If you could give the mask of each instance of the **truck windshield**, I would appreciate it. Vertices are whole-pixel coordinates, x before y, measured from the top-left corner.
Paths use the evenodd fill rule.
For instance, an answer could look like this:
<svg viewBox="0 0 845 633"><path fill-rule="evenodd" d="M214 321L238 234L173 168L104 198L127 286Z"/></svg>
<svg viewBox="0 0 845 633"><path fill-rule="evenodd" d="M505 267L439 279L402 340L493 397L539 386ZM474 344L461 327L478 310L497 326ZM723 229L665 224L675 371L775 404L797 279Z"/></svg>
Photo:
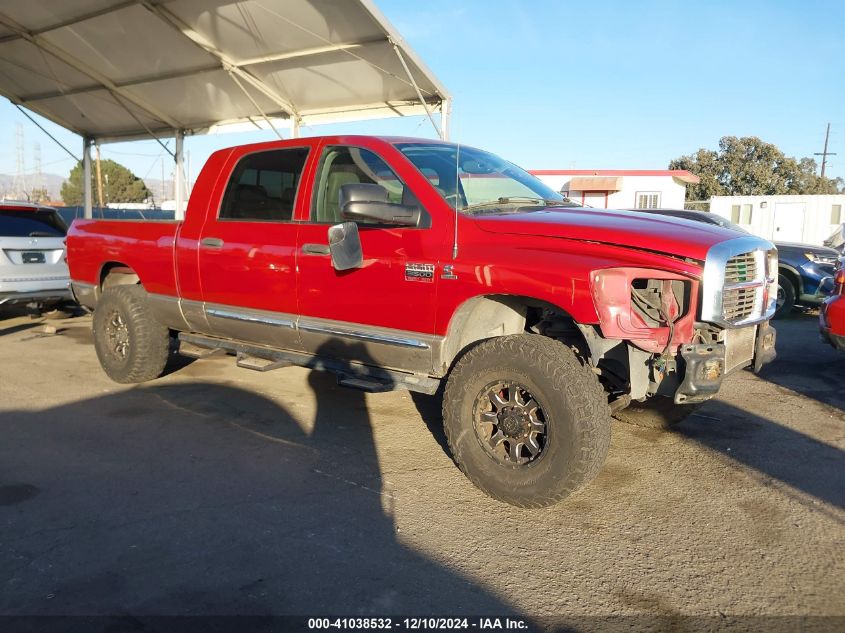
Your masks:
<svg viewBox="0 0 845 633"><path fill-rule="evenodd" d="M550 206L578 206L550 188L538 179L519 167L491 153L469 147L444 143L400 143L396 146L430 182L447 203L465 213L502 213L544 208Z"/></svg>

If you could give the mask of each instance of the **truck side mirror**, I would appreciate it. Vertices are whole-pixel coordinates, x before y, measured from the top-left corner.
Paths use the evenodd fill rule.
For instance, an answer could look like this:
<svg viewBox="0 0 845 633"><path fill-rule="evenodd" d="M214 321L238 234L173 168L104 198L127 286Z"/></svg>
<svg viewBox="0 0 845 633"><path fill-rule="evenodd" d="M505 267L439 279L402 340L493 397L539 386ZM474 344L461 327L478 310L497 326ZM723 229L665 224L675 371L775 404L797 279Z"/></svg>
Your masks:
<svg viewBox="0 0 845 633"><path fill-rule="evenodd" d="M417 206L388 202L388 191L383 187L376 184L355 183L342 185L339 194L339 200L342 216L348 220L391 225L416 227L420 224L421 209Z"/></svg>
<svg viewBox="0 0 845 633"><path fill-rule="evenodd" d="M353 222L345 222L329 227L328 232L329 248L333 267L339 271L343 271L361 267L363 262L362 249L357 225Z"/></svg>

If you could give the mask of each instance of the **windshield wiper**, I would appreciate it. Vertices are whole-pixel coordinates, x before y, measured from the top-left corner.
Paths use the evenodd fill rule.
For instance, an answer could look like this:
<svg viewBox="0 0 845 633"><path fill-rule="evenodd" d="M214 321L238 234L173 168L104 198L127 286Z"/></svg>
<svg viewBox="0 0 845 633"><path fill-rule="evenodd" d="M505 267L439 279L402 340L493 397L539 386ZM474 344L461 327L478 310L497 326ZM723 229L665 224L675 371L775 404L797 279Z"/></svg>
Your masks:
<svg viewBox="0 0 845 633"><path fill-rule="evenodd" d="M570 206L565 200L550 200L539 197L521 196L508 196L506 197L501 197L495 200L486 201L470 205L463 208L464 212L480 209L487 207L499 205L517 204L525 202L532 203L537 206Z"/></svg>
<svg viewBox="0 0 845 633"><path fill-rule="evenodd" d="M58 236L54 233L47 232L41 231L33 231L28 234L28 237L56 237Z"/></svg>

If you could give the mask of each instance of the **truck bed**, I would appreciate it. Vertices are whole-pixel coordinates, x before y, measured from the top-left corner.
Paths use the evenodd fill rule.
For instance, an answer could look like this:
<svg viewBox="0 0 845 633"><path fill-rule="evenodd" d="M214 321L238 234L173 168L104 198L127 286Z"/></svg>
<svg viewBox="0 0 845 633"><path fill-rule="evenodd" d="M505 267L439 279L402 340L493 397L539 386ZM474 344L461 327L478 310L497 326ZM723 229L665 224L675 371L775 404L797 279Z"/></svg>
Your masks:
<svg viewBox="0 0 845 633"><path fill-rule="evenodd" d="M71 278L91 284L98 284L104 270L117 264L131 267L144 281L145 288L150 293L172 295L176 294L176 280L174 262L174 250L175 240L182 222L169 220L156 221L144 220L99 220L77 219L72 224L67 237L67 249Z"/></svg>

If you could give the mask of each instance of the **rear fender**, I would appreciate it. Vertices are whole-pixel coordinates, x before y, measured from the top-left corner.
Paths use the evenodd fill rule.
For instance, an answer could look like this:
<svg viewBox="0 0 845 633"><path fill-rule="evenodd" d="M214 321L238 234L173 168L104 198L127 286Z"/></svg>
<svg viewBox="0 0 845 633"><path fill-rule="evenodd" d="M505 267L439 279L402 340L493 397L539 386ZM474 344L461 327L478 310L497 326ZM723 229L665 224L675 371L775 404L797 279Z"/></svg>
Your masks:
<svg viewBox="0 0 845 633"><path fill-rule="evenodd" d="M98 279L97 298L101 296L103 291L107 288L122 285L133 285L141 283L140 279L136 272L130 267L120 262L107 262L101 267Z"/></svg>

